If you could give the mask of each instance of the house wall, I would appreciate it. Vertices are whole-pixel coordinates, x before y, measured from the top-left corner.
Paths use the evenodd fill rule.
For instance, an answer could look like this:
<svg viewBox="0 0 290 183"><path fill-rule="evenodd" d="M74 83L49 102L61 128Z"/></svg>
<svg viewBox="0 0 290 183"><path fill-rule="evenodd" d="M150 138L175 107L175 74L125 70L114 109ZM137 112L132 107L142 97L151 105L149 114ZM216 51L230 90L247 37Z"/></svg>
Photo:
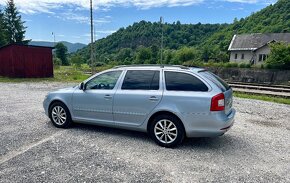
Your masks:
<svg viewBox="0 0 290 183"><path fill-rule="evenodd" d="M270 51L270 47L267 45L263 47L262 47L259 49L255 51L255 63L256 65L260 65L264 63L264 61L259 61L259 55L262 54L269 55Z"/></svg>
<svg viewBox="0 0 290 183"><path fill-rule="evenodd" d="M244 62L249 63L253 56L253 52L251 51L231 51L230 58L230 62L235 62L240 63ZM242 54L244 54L244 59L242 59ZM236 53L237 55L237 60L235 57Z"/></svg>

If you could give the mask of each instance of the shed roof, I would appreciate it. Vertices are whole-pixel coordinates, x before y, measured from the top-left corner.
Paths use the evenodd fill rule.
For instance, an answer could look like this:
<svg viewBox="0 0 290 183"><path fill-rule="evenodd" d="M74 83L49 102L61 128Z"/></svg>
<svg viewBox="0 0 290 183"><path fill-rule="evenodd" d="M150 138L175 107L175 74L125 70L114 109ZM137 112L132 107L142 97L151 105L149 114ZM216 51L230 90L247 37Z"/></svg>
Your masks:
<svg viewBox="0 0 290 183"><path fill-rule="evenodd" d="M234 35L234 36L228 49L230 51L246 50L250 50L254 51L264 46L270 42L274 41L279 42L283 42L290 43L290 33L264 33L266 34L258 33L253 33L255 34L250 34Z"/></svg>
<svg viewBox="0 0 290 183"><path fill-rule="evenodd" d="M17 45L17 46L30 47L45 48L55 49L53 48L55 47L44 46L30 45L26 45L14 43L10 44L0 47L0 50L4 48Z"/></svg>

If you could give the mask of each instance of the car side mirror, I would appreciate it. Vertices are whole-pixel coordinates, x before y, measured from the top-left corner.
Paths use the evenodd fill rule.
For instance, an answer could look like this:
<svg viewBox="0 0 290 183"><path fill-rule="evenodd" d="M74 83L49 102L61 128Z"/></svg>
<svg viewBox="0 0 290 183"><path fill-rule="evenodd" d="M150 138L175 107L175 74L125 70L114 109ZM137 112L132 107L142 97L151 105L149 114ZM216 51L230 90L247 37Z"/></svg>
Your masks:
<svg viewBox="0 0 290 183"><path fill-rule="evenodd" d="M79 89L85 91L85 84L82 82L79 87Z"/></svg>

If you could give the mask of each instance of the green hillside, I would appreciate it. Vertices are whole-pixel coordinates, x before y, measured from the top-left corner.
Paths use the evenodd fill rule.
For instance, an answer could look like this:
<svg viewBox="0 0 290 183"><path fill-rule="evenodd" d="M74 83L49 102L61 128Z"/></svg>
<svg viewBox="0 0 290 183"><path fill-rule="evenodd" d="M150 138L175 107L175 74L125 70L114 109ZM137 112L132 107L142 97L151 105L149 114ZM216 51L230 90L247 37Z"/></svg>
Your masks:
<svg viewBox="0 0 290 183"><path fill-rule="evenodd" d="M159 52L160 45L161 39L161 27L160 23L141 21L125 28L118 29L118 31L107 37L99 40L95 42L95 48L97 53L97 57L103 61L102 57L113 59L123 59L122 56L131 60L136 52L144 47L148 47L151 48L152 52ZM196 25L188 24L181 24L178 20L176 23L163 25L164 35L164 47L167 49L178 49L184 46L197 46L206 40L207 37L229 25L226 24L194 24ZM84 59L89 59L90 54L90 50L89 46L84 48L77 52L86 58ZM125 57L127 53L128 57Z"/></svg>
<svg viewBox="0 0 290 183"><path fill-rule="evenodd" d="M273 33L290 32L290 0L279 0L276 4L270 5L258 12L253 14L248 17L240 19L241 20L236 20L229 26L220 31L217 32L208 38L203 44L204 46L207 45L215 46L223 51L226 51L234 34L253 33Z"/></svg>
<svg viewBox="0 0 290 183"><path fill-rule="evenodd" d="M163 25L164 35L164 62L172 64L181 64L186 61L191 60L207 61L211 60L220 61L228 61L227 49L234 34L251 33L269 33L290 32L290 0L279 0L276 4L268 6L260 11L240 20L235 19L232 24L181 24L178 20L176 23ZM99 40L94 43L96 51L97 62L107 63L112 62L119 64L141 63L156 63L160 62L160 57L161 27L159 23L154 23L142 21L126 28L122 28L108 37ZM90 60L89 47L85 47L76 53L80 55L86 60Z"/></svg>

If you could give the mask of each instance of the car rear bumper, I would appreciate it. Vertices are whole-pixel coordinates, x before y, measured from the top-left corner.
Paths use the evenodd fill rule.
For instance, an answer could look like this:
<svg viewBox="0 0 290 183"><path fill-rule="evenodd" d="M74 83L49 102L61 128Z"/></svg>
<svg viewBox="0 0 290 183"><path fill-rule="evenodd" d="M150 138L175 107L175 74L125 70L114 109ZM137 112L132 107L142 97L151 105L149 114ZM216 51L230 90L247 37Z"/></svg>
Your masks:
<svg viewBox="0 0 290 183"><path fill-rule="evenodd" d="M194 123L193 121L192 125L187 126L186 129L187 127L186 133L187 137L214 137L223 135L225 133L233 126L234 122L235 113L236 113L235 109L231 109L233 110L229 113L231 114L220 116L222 115L211 115L207 116L205 120L206 120L205 125L201 125L200 123Z"/></svg>

